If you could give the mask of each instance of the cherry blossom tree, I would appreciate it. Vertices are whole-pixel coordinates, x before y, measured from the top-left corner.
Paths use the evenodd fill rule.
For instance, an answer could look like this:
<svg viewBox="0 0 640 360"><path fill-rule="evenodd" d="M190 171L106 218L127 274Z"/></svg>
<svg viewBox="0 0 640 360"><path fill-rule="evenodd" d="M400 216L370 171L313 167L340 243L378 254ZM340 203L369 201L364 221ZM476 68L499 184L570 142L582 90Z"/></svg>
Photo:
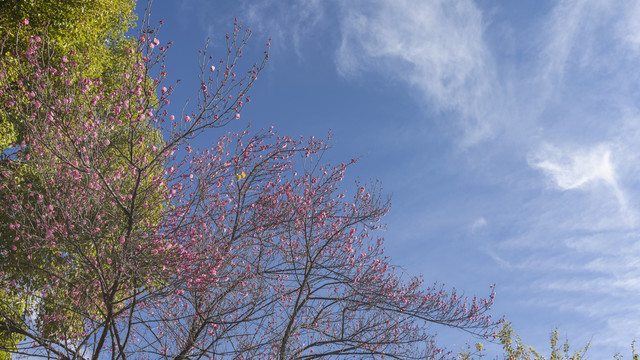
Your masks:
<svg viewBox="0 0 640 360"><path fill-rule="evenodd" d="M280 136L272 130L246 130L221 136L210 148L196 149L193 139L239 118L250 89L268 59L268 50L261 62L243 70L242 50L250 35L236 25L226 42L221 60L214 61L205 49L200 55L200 87L194 109L174 116L166 108L176 87L163 85L166 75L162 60L170 44L160 44L157 28L143 31L115 90L98 78L83 78L82 54L67 54L59 64L49 62L45 40L33 37L26 53L15 54L22 64L16 82L1 89L8 111L28 116L23 123L24 142L14 145L0 167L0 212L11 221L1 227L0 290L18 301L0 303L0 329L25 338L14 348L0 350L19 356L71 359L198 359L431 358L448 356L435 344L434 326L454 327L481 336L491 336L496 324L488 313L494 299L492 287L487 298L467 298L439 285L425 286L420 278L410 278L391 265L377 232L390 205L377 184L357 184L352 194L341 184L345 172L355 161L332 165L323 163L328 141Z"/></svg>

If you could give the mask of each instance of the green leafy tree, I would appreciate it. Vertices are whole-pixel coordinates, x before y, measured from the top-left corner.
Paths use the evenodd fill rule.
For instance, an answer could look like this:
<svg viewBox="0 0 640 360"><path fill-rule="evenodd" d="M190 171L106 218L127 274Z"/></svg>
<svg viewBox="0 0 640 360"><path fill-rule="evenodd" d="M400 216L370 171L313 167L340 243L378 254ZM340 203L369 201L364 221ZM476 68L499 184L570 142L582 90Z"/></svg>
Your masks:
<svg viewBox="0 0 640 360"><path fill-rule="evenodd" d="M124 82L123 75L131 72L130 66L134 61L135 40L125 34L135 21L135 0L9 0L0 2L0 67L0 101L4 104L18 102L28 104L36 86L47 86L51 92L64 90L69 97L83 97L96 95L82 89L93 81L99 82L108 88L114 89ZM30 120L28 114L17 111L11 106L1 106L0 111L0 171L5 180L19 185L24 196L34 189L26 186L37 187L48 179L42 171L35 171L29 162L11 161L11 155L30 151L18 145L24 141L26 122ZM12 274L15 281L36 291L44 283L29 270L28 262L35 261L52 266L61 267L61 261L48 252L39 252L36 257L28 259L17 254L8 259L3 259L2 271ZM61 71L73 64L81 63L75 69L74 76L67 80L72 82L71 86L50 81L36 81L40 75L33 72L34 66L20 56L33 47L34 42L38 43L38 54L31 60L38 63L40 68L48 67ZM25 293L20 294L10 291L1 291L0 296L0 308L24 313L30 301ZM24 338L18 329L0 318L0 348L10 349ZM9 249L12 245L11 215L0 212L0 250ZM129 134L142 140L143 144L136 151L144 151L160 139L159 132L149 129L138 128L135 134ZM152 92L155 88L145 75L140 82L145 93ZM113 131L113 143L124 141L125 136L122 131ZM0 351L0 360L10 359L9 353ZM49 324L51 331L58 331L54 322ZM155 101L155 96L144 96L148 100ZM44 301L42 306L45 310L48 305ZM123 118L123 123L130 121Z"/></svg>
<svg viewBox="0 0 640 360"><path fill-rule="evenodd" d="M124 49L132 47L132 39L125 36L126 31L135 23L135 0L8 0L0 2L0 34L4 34L6 43L12 46L5 46L2 53L5 77L0 80L0 85L15 82L21 67L16 55L28 47L34 34L46 40L52 62L60 62L63 56L73 52L82 54L84 63L84 78L101 78L107 83L113 83L122 72ZM0 150L4 150L16 141L21 141L20 121L26 120L19 114L7 113L4 108L0 113Z"/></svg>
<svg viewBox="0 0 640 360"><path fill-rule="evenodd" d="M515 334L510 323L504 322L501 330L495 334L496 340L503 346L503 360L582 360L587 359L585 354L589 348L590 343L576 351L572 351L567 339L563 344L559 340L559 332L556 328L550 335L550 344L551 350L549 356L544 356L537 350L530 346L525 344L520 337ZM466 348L458 353L458 360L467 360L484 358L486 355L483 343L477 343L473 345L467 345ZM631 344L633 360L640 360L640 355L636 354L635 342ZM619 359L623 357L619 354L614 354L612 358Z"/></svg>
<svg viewBox="0 0 640 360"><path fill-rule="evenodd" d="M532 347L525 345L519 336L514 336L514 332L510 324L505 322L502 329L498 334L498 338L503 346L505 359L522 360L579 360L584 359L590 344L588 343L580 349L574 352L571 351L568 340L560 345L559 340L559 333L557 329L550 334L550 338L551 352L548 358L542 355Z"/></svg>

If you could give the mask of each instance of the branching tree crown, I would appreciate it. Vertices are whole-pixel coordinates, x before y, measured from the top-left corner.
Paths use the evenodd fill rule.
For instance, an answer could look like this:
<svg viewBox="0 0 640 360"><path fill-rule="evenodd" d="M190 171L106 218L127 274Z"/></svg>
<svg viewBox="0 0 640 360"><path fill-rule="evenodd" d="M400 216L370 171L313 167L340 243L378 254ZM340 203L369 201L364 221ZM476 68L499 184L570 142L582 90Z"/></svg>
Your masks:
<svg viewBox="0 0 640 360"><path fill-rule="evenodd" d="M222 135L210 148L196 149L191 141L205 132L239 118L250 89L268 59L242 70L242 49L251 35L236 24L219 61L203 52L200 61L201 85L194 110L175 116L165 110L174 89L162 85L166 75L162 62L168 44L161 45L156 30L144 29L136 46L127 49L127 63L115 88L98 77L86 77L81 59L49 61L45 42L34 35L25 51L15 55L22 65L14 86L4 85L5 109L25 115L22 141L0 170L0 216L9 219L0 229L4 241L0 250L0 291L19 301L0 304L0 327L5 334L25 339L17 344L0 345L0 350L17 355L66 359L137 358L172 359L214 359L415 358L447 357L435 343L432 327L449 326L487 337L496 327L488 313L494 296L492 288L487 298L467 298L436 284L426 287L420 278L409 278L391 265L375 232L389 207L377 184L358 184L353 194L342 191L343 174L355 161L330 166L322 161L327 141L279 136L272 130ZM14 168L27 164L38 176L18 182ZM148 78L158 90L158 94L145 86ZM2 65L0 77L7 76L8 66Z"/></svg>

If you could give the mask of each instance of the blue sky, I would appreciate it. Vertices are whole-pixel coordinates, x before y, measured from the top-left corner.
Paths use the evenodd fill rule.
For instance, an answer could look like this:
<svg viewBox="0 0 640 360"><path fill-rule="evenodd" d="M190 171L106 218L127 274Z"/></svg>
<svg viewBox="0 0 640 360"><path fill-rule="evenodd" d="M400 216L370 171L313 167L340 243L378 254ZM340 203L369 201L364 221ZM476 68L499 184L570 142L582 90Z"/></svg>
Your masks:
<svg viewBox="0 0 640 360"><path fill-rule="evenodd" d="M331 128L336 145L329 158L337 161L363 156L346 181L380 179L385 192L393 196L385 239L393 261L413 274L423 274L427 283L437 280L471 294L486 295L490 284L497 283L496 316L505 315L526 342L546 352L549 332L556 328L577 347L592 338L591 358L609 357L615 352L629 353L631 340L640 338L640 208L636 200L640 194L640 3L611 0L587 1L358 0L154 1L151 18L165 21L159 40L174 42L166 64L172 80L181 79L177 93L185 97L197 92L197 51L210 35L214 44L221 43L237 17L254 34L244 54L248 62L259 61L267 39L271 36L271 59L252 91L252 101L244 110L238 127L251 120L256 128L274 127L283 135L325 136ZM441 331L444 344L463 343L466 337Z"/></svg>

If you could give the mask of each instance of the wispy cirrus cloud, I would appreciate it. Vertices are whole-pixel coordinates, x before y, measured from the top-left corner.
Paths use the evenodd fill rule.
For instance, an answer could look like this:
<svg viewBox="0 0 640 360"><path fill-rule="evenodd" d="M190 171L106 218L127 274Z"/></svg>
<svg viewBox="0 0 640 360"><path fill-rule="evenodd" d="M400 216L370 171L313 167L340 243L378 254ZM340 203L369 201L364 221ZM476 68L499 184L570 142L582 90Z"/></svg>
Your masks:
<svg viewBox="0 0 640 360"><path fill-rule="evenodd" d="M636 51L640 51L640 23L638 20L640 17L640 3L636 2L632 2L628 3L616 4L621 7L624 14L622 19L616 28L617 33L625 44Z"/></svg>
<svg viewBox="0 0 640 360"><path fill-rule="evenodd" d="M572 326L584 332L575 319L600 324L604 330L593 341L625 347L640 327L632 318L640 318L638 281L639 238L635 200L640 194L640 146L636 140L640 134L639 80L640 40L640 4L615 1L561 0L525 8L470 0L430 1L388 0L321 0L240 1L243 18L253 29L278 39L274 44L293 51L297 62L317 58L321 47L324 62L334 53L337 72L348 80L366 76L395 81L406 95L428 104L433 121L454 121L463 132L437 134L467 148L453 157L450 147L427 152L415 121L396 124L407 128L413 141L398 141L402 150L397 159L414 163L399 173L410 173L416 185L405 198L425 200L419 206L440 209L422 218L395 207L409 225L402 229L409 241L419 241L426 233L437 237L463 229L463 236L482 241L458 240L468 248L482 247L494 267L509 270L501 285L514 290L510 301L519 304L526 300L559 316L569 312L582 314L564 321L552 320L562 330ZM531 316L516 312L513 317L528 328ZM502 30L516 34L507 52ZM477 213L461 216L475 200L479 204ZM404 188L389 183L397 198L401 198ZM447 196L439 196L444 183L456 183L447 188ZM467 261L472 273L480 266L477 262ZM547 321L538 331L547 332L551 327ZM436 187L435 195L420 188ZM439 109L447 115L439 118Z"/></svg>
<svg viewBox="0 0 640 360"><path fill-rule="evenodd" d="M353 1L344 4L341 25L342 42L336 53L337 72L347 77L374 72L386 77L402 80L422 92L428 102L439 110L453 110L459 113L463 120L465 135L464 143L473 144L492 135L492 123L500 116L496 102L499 97L492 57L485 44L483 36L485 26L482 13L471 0L417 2L405 0L390 1Z"/></svg>
<svg viewBox="0 0 640 360"><path fill-rule="evenodd" d="M546 144L538 151L530 155L529 160L529 164L540 169L548 175L560 189L564 190L577 189L582 188L591 182L602 181L614 189L616 193L621 193L616 177L615 169L611 159L611 150L609 146L601 144L589 148L579 149L561 149L551 145Z"/></svg>
<svg viewBox="0 0 640 360"><path fill-rule="evenodd" d="M484 40L485 22L482 12L472 0L443 0L424 2L405 0L380 0L368 1L356 0L347 2L314 0L308 1L283 0L279 1L270 0L258 2L242 0L242 20L256 32L273 37L276 52L280 47L293 49L299 59L309 56L309 44L315 44L321 39L324 44L332 44L336 39L338 47L325 50L335 52L336 71L349 79L362 74L375 73L387 79L399 80L418 90L420 97L436 111L452 111L463 134L460 143L465 146L472 145L494 136L496 125L506 118L503 90L496 78L494 60Z"/></svg>
<svg viewBox="0 0 640 360"><path fill-rule="evenodd" d="M544 23L547 30L543 33L546 39L544 41L545 45L541 53L540 61L542 66L537 75L545 84L548 91L552 87L556 86L562 81L568 62L578 43L578 39L584 34L584 30L589 28L589 19L587 15L590 11L589 2L582 0L566 0L560 2L551 12ZM553 92L547 91L548 95Z"/></svg>
<svg viewBox="0 0 640 360"><path fill-rule="evenodd" d="M487 220L483 217L478 217L480 218L475 219L472 224L471 227L471 232L473 233L479 231L484 228L486 228L488 224Z"/></svg>
<svg viewBox="0 0 640 360"><path fill-rule="evenodd" d="M242 0L243 16L248 23L252 26L253 30L260 32L276 40L274 43L276 47L291 47L298 57L304 57L302 49L303 43L314 37L317 32L318 28L325 24L325 19L326 2L319 0L296 1L268 0L257 2Z"/></svg>

